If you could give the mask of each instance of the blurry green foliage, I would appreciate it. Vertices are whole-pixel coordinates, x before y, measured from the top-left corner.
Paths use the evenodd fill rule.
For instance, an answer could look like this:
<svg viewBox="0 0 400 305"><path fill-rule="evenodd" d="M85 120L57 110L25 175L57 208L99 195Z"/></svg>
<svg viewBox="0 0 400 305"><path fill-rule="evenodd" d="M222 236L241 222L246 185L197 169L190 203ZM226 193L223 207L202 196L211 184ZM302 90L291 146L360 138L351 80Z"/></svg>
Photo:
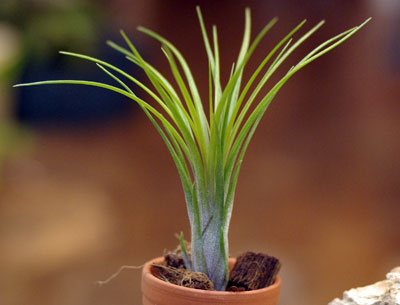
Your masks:
<svg viewBox="0 0 400 305"><path fill-rule="evenodd" d="M101 31L101 20L103 20L100 7L92 1L79 1L75 0L65 1L54 1L44 0L40 1L28 0L0 0L0 21L8 24L14 27L18 32L20 36L21 48L15 62L7 70L3 72L9 80L14 79L26 61L39 63L52 60L58 54L57 50L74 50L74 51L95 53L95 43Z"/></svg>
<svg viewBox="0 0 400 305"><path fill-rule="evenodd" d="M0 123L0 189L2 185L2 180L4 173L3 171L6 160L12 156L29 154L33 150L34 142L34 136L30 130L8 120L1 120Z"/></svg>

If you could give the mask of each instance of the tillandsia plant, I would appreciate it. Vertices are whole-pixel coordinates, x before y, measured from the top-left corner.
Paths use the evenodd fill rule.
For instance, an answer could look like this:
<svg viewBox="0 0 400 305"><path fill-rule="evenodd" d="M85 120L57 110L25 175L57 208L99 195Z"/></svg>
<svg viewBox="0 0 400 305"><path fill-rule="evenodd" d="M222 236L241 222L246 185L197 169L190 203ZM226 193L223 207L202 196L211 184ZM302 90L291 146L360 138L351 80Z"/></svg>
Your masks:
<svg viewBox="0 0 400 305"><path fill-rule="evenodd" d="M265 84L289 55L323 25L324 21L320 22L295 41L291 37L304 25L305 19L286 35L266 56L248 80L242 86L242 75L248 61L261 40L277 21L277 18L272 19L251 42L251 20L250 9L245 9L245 22L243 39L237 60L232 67L229 79L225 84L221 84L220 71L220 52L216 25L212 29L212 40L208 36L199 7L196 7L208 60L209 69L208 116L203 106L199 91L187 62L175 46L163 37L143 26L137 29L162 43L162 50L171 68L178 90L154 67L144 59L122 30L121 33L127 45L127 49L109 41L111 47L124 54L126 58L144 70L154 89L150 88L134 77L107 62L85 55L67 52L60 53L92 61L120 85L116 86L97 82L80 80L55 80L15 85L21 86L56 84L77 84L104 88L121 94L135 101L142 109L163 139L176 165L183 187L191 229L191 255L186 252L181 232L181 246L186 268L198 272L202 272L208 275L216 290L224 290L228 279L228 233L238 176L247 147L263 115L281 87L298 71L313 61L336 47L353 35L366 24L369 20L338 35L321 44L288 70L284 75L265 95L260 93ZM144 90L163 110L158 110L149 103L136 95L117 75L124 77Z"/></svg>

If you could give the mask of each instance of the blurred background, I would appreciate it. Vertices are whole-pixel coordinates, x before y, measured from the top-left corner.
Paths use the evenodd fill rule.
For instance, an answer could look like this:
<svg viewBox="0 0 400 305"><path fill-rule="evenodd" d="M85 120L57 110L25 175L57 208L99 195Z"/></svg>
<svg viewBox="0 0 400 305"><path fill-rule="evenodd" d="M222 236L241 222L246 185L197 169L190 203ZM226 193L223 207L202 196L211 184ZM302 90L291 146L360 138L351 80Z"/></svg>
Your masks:
<svg viewBox="0 0 400 305"><path fill-rule="evenodd" d="M104 44L107 39L120 42L119 29L125 30L148 61L163 71L169 70L158 43L135 30L138 25L144 25L164 35L182 51L191 66L202 95L207 95L208 68L194 6L200 3L207 25L218 24L225 80L239 49L246 5L252 9L253 33L257 32L274 16L281 18L256 52L249 66L250 71L280 39L304 18L308 18L307 29L323 18L327 24L298 50L280 71L280 75L314 46L371 16L373 20L363 29L337 49L313 63L288 82L270 107L249 148L239 180L230 232L231 256L249 250L266 252L282 259L283 284L280 304L325 304L348 288L366 285L384 278L385 273L400 263L400 4L397 0L316 0L246 1L136 0L92 1L1 0L0 8L0 305L38 304L45 305L108 304L141 304L140 285L140 270L125 271L109 284L99 287L96 281L105 279L123 265L139 265L177 245L175 234L182 230L189 236L189 229L180 182L172 161L162 141L143 113L127 99L98 89L64 86L11 89L12 84L43 79L87 79L110 82L94 64L58 55L58 50L81 52L107 60L145 81L142 72Z"/></svg>

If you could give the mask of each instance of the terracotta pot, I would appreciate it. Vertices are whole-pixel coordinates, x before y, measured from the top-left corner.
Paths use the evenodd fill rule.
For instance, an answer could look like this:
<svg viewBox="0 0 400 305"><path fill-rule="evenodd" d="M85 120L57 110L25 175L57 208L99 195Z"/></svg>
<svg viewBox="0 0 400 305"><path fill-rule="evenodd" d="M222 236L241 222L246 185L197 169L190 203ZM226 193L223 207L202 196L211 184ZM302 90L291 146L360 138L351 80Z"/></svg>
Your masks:
<svg viewBox="0 0 400 305"><path fill-rule="evenodd" d="M142 285L143 305L221 305L225 304L236 305L276 305L278 301L281 284L279 275L274 284L266 288L252 291L239 292L213 291L200 290L178 286L161 280L151 274L150 267L151 263L161 263L164 257L159 257L146 263L143 269L142 276ZM232 267L236 259L230 259L229 264Z"/></svg>

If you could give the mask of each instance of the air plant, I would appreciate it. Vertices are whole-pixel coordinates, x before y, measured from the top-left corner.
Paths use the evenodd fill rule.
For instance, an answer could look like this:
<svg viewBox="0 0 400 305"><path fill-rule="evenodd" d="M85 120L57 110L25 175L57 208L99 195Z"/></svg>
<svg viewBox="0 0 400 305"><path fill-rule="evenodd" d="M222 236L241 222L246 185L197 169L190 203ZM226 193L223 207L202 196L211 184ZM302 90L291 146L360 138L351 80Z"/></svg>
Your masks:
<svg viewBox="0 0 400 305"><path fill-rule="evenodd" d="M277 83L265 94L261 94L261 90L274 73L288 57L295 50L324 24L324 20L320 22L295 41L291 37L304 25L305 19L292 30L268 53L248 80L242 83L243 72L251 56L263 37L277 23L277 18L272 19L251 42L251 20L250 9L245 9L245 22L243 39L237 59L233 64L228 81L223 85L220 76L220 52L216 25L212 29L212 39L208 36L199 7L196 7L208 60L209 70L208 115L206 112L192 73L184 57L173 44L158 34L144 27L137 29L161 43L163 52L170 66L177 88L153 66L145 60L123 31L121 33L128 47L126 48L109 41L109 46L124 54L127 59L142 69L153 86L152 90L133 76L110 64L99 59L80 54L65 52L60 53L93 62L114 80L119 86L84 80L51 80L15 85L22 86L60 84L75 84L99 87L119 93L131 99L139 105L161 136L169 151L177 168L182 183L191 229L191 250L189 255L186 250L181 232L181 247L186 268L194 271L206 273L217 290L224 290L228 279L228 233L238 176L249 143L263 115L280 89L296 72L342 43L364 26L369 20L338 35L322 43L289 69ZM159 111L148 102L136 95L119 77L123 77L143 89L163 110Z"/></svg>

